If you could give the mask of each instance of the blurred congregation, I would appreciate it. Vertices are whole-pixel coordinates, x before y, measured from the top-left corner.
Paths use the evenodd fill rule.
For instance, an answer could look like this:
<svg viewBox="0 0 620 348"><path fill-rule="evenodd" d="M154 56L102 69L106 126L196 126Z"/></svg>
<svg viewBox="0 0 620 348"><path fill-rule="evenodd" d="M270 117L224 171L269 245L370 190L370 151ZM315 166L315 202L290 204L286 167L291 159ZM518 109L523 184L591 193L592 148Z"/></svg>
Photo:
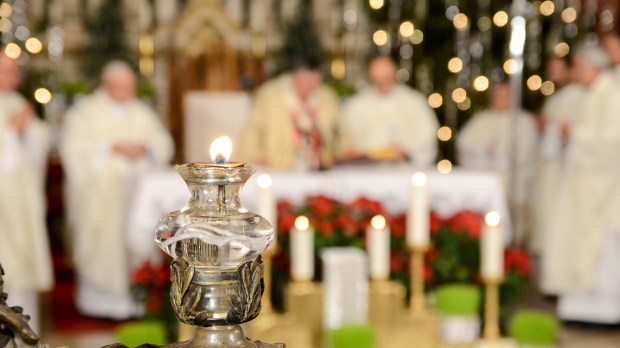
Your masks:
<svg viewBox="0 0 620 348"><path fill-rule="evenodd" d="M218 135L230 135L233 144L232 159L257 167L259 172L273 174L275 188L278 178L327 178L320 194L343 193L348 199L383 191L375 199L393 200L409 186L400 187L384 172L425 172L430 180L454 180L437 191L450 196L450 185L470 185L458 175L491 175L490 197L500 197L500 203L482 202L479 210L505 209L505 247L525 250L533 270L524 298L551 304L551 313L560 320L620 325L620 189L620 41L618 1L379 1L275 1L157 0L153 1L3 0L0 5L0 256L8 305L22 306L35 333L48 315L40 300L54 291L59 262L66 265L74 280L73 304L81 316L117 320L143 317L146 307L132 293L133 275L146 259L160 265L166 259L154 249L152 230L132 238L141 177L172 172L172 164L210 161L208 146ZM155 219L143 217L146 228L155 226L158 216L185 205L186 196L177 197L161 183L150 188L164 197L146 208ZM516 18L528 19L520 49L515 42ZM466 193L458 210L472 210L473 193ZM304 184L280 186L291 197ZM434 29L454 32L453 38L432 36ZM358 192L353 189L357 173L366 174ZM442 202L431 197L432 210L441 210ZM269 222L280 232L280 216ZM437 45L422 49L425 39ZM406 211L406 202L394 210Z"/></svg>

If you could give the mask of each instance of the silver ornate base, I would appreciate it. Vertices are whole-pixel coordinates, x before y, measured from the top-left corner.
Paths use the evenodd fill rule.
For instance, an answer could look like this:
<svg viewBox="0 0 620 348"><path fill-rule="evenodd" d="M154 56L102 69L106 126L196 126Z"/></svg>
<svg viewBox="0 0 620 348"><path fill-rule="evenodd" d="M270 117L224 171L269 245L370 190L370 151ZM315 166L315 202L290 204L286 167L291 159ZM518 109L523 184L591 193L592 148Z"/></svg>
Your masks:
<svg viewBox="0 0 620 348"><path fill-rule="evenodd" d="M248 348L284 348L284 344L275 344L275 345L263 343L259 341L251 341L245 337L243 331L239 325L221 325L223 326L201 327L197 328L191 341L180 345L170 346L176 348L206 348L225 347Z"/></svg>

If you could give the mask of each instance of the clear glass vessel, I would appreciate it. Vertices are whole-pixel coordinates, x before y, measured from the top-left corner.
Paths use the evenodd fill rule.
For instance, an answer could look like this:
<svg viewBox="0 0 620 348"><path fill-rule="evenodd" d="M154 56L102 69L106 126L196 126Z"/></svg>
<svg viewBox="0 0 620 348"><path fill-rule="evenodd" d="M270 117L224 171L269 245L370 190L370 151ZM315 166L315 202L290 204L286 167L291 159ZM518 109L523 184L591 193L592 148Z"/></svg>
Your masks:
<svg viewBox="0 0 620 348"><path fill-rule="evenodd" d="M156 227L155 238L158 245L168 254L176 259L184 258L189 264L203 270L233 270L242 264L253 260L265 250L273 238L273 229L268 221L244 208L240 201L240 193L244 184L255 171L252 166L236 163L227 164L192 163L176 166L176 170L185 181L192 195L186 206L161 218Z"/></svg>

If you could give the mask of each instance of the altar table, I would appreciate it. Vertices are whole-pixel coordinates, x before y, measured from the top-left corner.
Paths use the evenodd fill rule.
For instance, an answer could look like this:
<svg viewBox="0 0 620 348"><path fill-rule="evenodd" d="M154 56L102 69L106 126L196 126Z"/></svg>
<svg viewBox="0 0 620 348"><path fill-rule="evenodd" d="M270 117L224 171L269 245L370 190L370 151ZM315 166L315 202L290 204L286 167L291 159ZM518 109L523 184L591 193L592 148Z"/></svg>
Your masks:
<svg viewBox="0 0 620 348"><path fill-rule="evenodd" d="M272 177L274 194L277 200L287 200L295 204L302 203L307 196L322 194L346 202L362 197L380 201L389 213L397 213L406 212L409 206L411 187L411 175L417 171L409 166L350 166L338 167L329 171L304 173L296 172L277 172L269 173ZM156 248L153 238L153 228L160 217L185 205L189 198L189 192L184 182L173 169L147 173L133 179L131 183L129 213L126 234L131 260L143 260L152 258ZM448 174L441 174L435 171L426 172L431 209L443 217L448 217L459 211L467 209L485 213L494 209L502 216L504 236L506 244L510 242L512 234L508 205L500 176L492 172L476 172L457 169ZM252 211L256 211L255 201L258 190L256 180L259 174L268 171L260 170L250 178L242 191L241 199L245 207Z"/></svg>

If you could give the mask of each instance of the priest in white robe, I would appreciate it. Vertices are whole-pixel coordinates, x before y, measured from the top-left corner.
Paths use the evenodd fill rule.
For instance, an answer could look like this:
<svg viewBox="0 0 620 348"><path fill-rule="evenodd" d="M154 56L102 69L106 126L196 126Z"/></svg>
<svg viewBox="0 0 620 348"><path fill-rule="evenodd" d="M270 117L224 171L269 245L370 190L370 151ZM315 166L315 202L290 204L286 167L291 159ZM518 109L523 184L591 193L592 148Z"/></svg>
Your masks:
<svg viewBox="0 0 620 348"><path fill-rule="evenodd" d="M17 63L2 52L0 54L0 224L0 262L4 268L5 291L9 294L8 305L23 307L25 313L31 316L30 326L38 333L39 322L37 293L50 290L53 285L53 275L45 219L44 176L50 141L48 128L45 123L37 118L30 104L19 94L15 91L20 82L20 73Z"/></svg>
<svg viewBox="0 0 620 348"><path fill-rule="evenodd" d="M532 201L533 177L535 172L538 141L538 136L536 124L532 115L520 109L515 123L512 112L512 96L511 87L506 83L501 83L493 87L491 92L490 109L475 113L462 129L457 140L457 147L459 158L459 163L465 168L475 170L495 171L501 174L509 200L516 213L514 217L516 223L515 240L518 244L526 243L529 236L531 217L530 205ZM513 132L518 132L514 172L511 173L512 149ZM514 188L509 182L514 175Z"/></svg>
<svg viewBox="0 0 620 348"><path fill-rule="evenodd" d="M547 62L547 78L555 84L555 92L545 100L540 118L540 143L539 160L536 178L534 227L531 246L532 250L540 252L542 241L548 230L550 212L557 203L558 185L566 171L564 169L564 162L566 151L566 142L565 133L567 128L577 117L576 112L582 99L583 88L578 84L572 81L572 70L567 57L550 57Z"/></svg>
<svg viewBox="0 0 620 348"><path fill-rule="evenodd" d="M552 212L549 231L544 244L541 286L545 293L560 294L559 313L563 319L571 320L594 321L613 319L620 323L620 274L617 269L620 246L619 232L620 190L618 183L620 176L620 162L617 157L620 146L620 84L614 74L608 70L609 61L601 47L584 47L575 54L574 65L576 80L586 89L578 105L577 116L567 131L568 141L565 169L566 175L560 183L556 208Z"/></svg>
<svg viewBox="0 0 620 348"><path fill-rule="evenodd" d="M322 74L318 62L302 61L292 72L284 74L269 81L259 88L255 96L251 113L242 135L238 155L239 159L253 164L265 166L271 170L282 171L293 170L304 171L324 169L332 166L334 161L334 135L339 112L339 100L335 92L322 83Z"/></svg>
<svg viewBox="0 0 620 348"><path fill-rule="evenodd" d="M76 303L82 313L93 316L120 319L138 315L142 309L130 297L130 272L124 227L128 213L128 185L133 175L167 165L173 153L173 145L170 135L151 108L135 98L136 77L131 68L123 62L111 62L104 68L101 88L79 102L67 112L60 149L66 175L69 228L72 234L73 261L77 272L78 285Z"/></svg>
<svg viewBox="0 0 620 348"><path fill-rule="evenodd" d="M435 160L437 151L437 132L439 125L436 115L429 106L425 97L417 91L396 81L396 67L390 57L376 57L369 63L368 76L372 86L362 91L347 102L339 126L340 136L339 153L343 160L365 157L374 160L408 161L412 164L422 168L432 166Z"/></svg>

